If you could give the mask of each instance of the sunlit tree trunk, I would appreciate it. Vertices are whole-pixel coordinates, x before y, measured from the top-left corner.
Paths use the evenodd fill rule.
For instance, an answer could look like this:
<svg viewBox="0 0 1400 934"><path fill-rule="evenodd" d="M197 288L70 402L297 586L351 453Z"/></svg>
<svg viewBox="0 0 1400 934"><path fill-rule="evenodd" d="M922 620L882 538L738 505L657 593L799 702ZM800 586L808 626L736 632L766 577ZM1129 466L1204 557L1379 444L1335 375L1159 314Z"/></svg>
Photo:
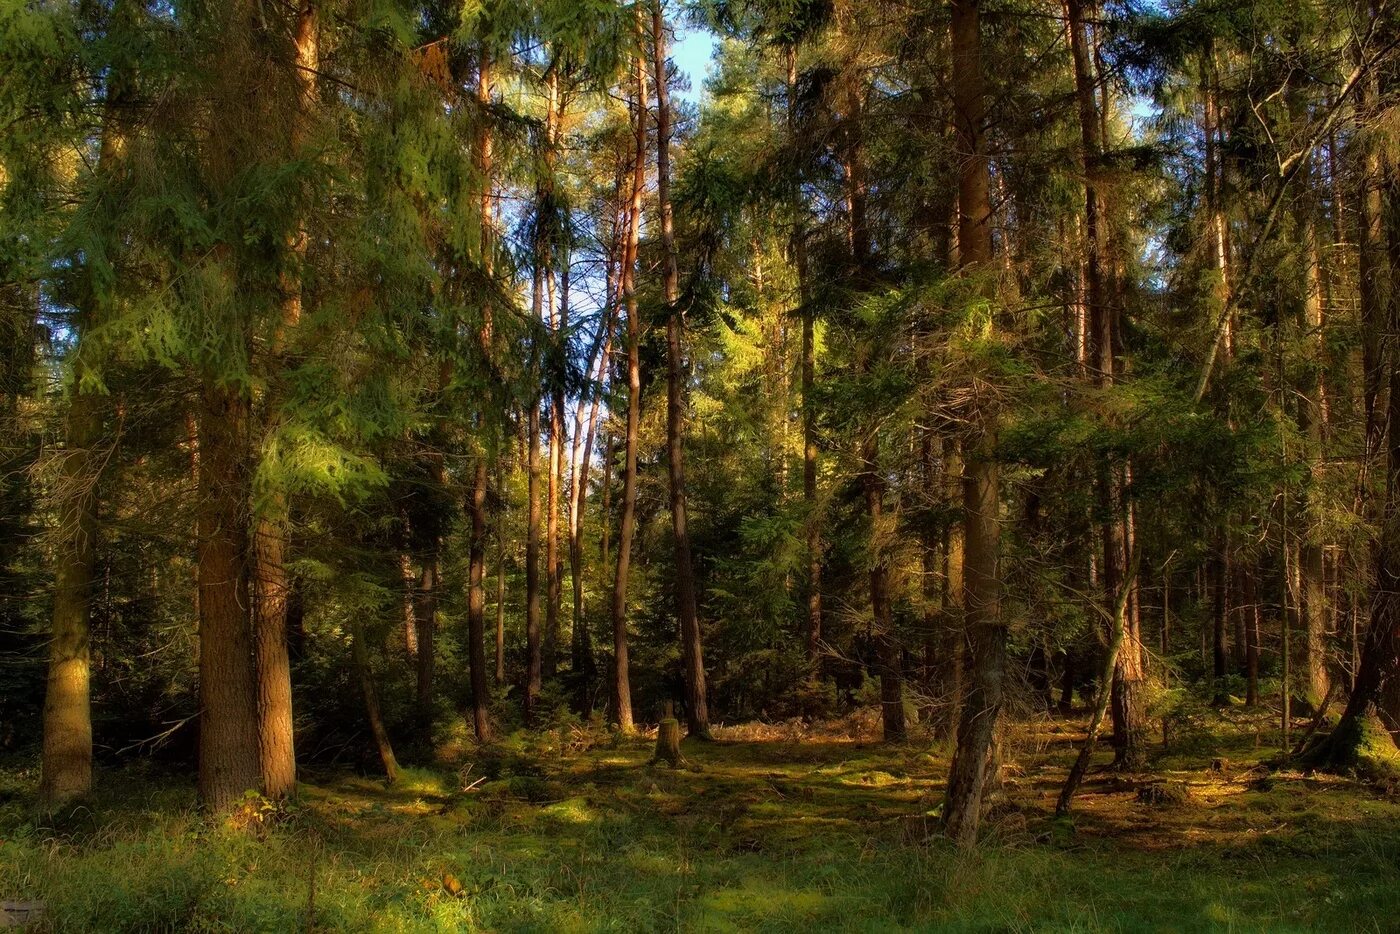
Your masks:
<svg viewBox="0 0 1400 934"><path fill-rule="evenodd" d="M1003 701L1007 633L1000 616L999 552L1000 548L999 471L993 455L996 437L996 413L984 410L974 413L973 435L965 451L963 496L965 543L964 576L965 621L971 650L970 681L960 716L957 747L949 776L943 821L949 834L964 847L976 841L990 754ZM968 275L985 276L993 258L990 165L985 130L987 103L983 77L983 58L979 0L951 0L952 94L959 141L960 266Z"/></svg>
<svg viewBox="0 0 1400 934"><path fill-rule="evenodd" d="M57 534L54 556L54 589L47 678L44 699L40 797L43 808L53 809L90 792L92 785L93 742L90 694L90 631L92 584L97 561L98 491L104 459L98 450L103 434L102 402L84 383L83 338L100 318L96 284L88 273L73 327L74 342L72 376L64 425L64 442L54 494ZM129 91L128 76L116 69L108 77L95 173L100 183L114 179L125 141L118 119ZM126 0L119 0L113 6L109 32L119 33L131 25L132 5Z"/></svg>
<svg viewBox="0 0 1400 934"><path fill-rule="evenodd" d="M277 800L295 792L296 770L293 729L293 703L287 625L287 612L290 583L286 566L290 524L289 506L285 494L278 490L267 499L254 521L252 587L255 655L258 683L259 737L264 794ZM290 120L290 153L293 159L305 158L307 126L316 105L316 76L319 66L318 19L315 0L299 0L292 30L295 44L294 81L299 93ZM304 223L292 234L287 245L292 265L283 278L282 321L269 355L276 367L301 320L303 302L301 272L305 263L309 239ZM265 403L268 435L275 438L282 404L275 380L271 380Z"/></svg>
<svg viewBox="0 0 1400 934"><path fill-rule="evenodd" d="M1085 18L1085 4L1078 0L1065 0L1080 124L1085 197L1084 220L1085 246L1085 297L1089 314L1090 374L1095 388L1111 387L1117 377L1116 346L1118 306L1109 242L1106 200L1102 182L1105 113L1100 110ZM1120 765L1139 766L1145 753L1141 695L1142 649L1133 613L1127 611L1123 652L1118 653L1114 675L1114 697L1111 703L1116 759ZM1130 596L1136 582L1122 581L1128 553L1128 509L1123 500L1124 467L1106 462L1099 463L1095 483L1099 511L1104 515L1101 530L1103 562L1102 603L1106 610L1114 605L1121 586L1127 586Z"/></svg>
<svg viewBox="0 0 1400 934"><path fill-rule="evenodd" d="M667 375L667 439L672 520L675 555L675 594L679 621L688 733L706 737L709 732L706 680L687 517L687 504L684 465L685 393L681 310L676 306L679 298L679 278L675 250L670 193L670 164L671 118L666 71L666 34L659 0L653 8L654 65L657 102L657 155L658 199L663 257L663 289L668 312L667 327L668 368Z"/></svg>
<svg viewBox="0 0 1400 934"><path fill-rule="evenodd" d="M628 390L622 496L616 561L611 603L614 655L611 677L611 715L622 733L631 733L633 728L628 650L627 613L627 590L636 519L638 450L640 435L641 382L640 371L640 347L643 333L636 292L636 266L642 198L645 184L647 106L646 71L643 56L639 53L634 58L635 91L633 105L635 143L627 238L621 273L627 320L627 374ZM638 7L636 30L639 42L641 38L641 11Z"/></svg>

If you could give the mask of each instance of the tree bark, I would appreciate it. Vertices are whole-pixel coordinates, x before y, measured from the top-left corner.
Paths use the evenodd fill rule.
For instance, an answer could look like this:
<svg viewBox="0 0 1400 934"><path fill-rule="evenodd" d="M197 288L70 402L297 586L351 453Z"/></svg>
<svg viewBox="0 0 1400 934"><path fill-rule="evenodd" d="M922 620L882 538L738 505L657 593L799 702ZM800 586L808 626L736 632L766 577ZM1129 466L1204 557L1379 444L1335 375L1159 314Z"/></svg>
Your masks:
<svg viewBox="0 0 1400 934"><path fill-rule="evenodd" d="M1081 130L1082 166L1084 177L1085 289L1089 318L1090 370L1093 386L1101 391L1114 384L1117 368L1116 342L1118 306L1108 234L1106 195L1102 180L1104 151L1103 122L1096 90L1097 79L1091 62L1084 3L1080 0L1064 0ZM1128 547L1128 509L1122 498L1126 467L1110 464L1105 457L1098 466L1095 484L1098 507L1101 516L1103 606L1112 609L1121 586L1126 586L1131 594L1136 582L1124 580ZM1116 655L1118 665L1113 674L1114 696L1112 706L1116 759L1120 765L1137 766L1144 755L1141 707L1142 649L1133 625L1125 626L1126 649Z"/></svg>
<svg viewBox="0 0 1400 934"><path fill-rule="evenodd" d="M794 186L793 199L794 225L791 240L791 248L798 284L799 311L801 319L801 381L803 448L803 492L806 522L807 578L806 637L807 664L814 676L817 672L822 644L822 564L823 550L818 501L818 446L814 390L815 368L815 311L811 304L807 258L806 227L807 208L799 186ZM786 74L787 122L789 135L795 138L797 131L797 74L795 45L786 47Z"/></svg>
<svg viewBox="0 0 1400 934"><path fill-rule="evenodd" d="M620 731L626 735L634 730L630 688L627 622L627 589L636 518L638 448L640 441L640 417L641 397L640 352L642 329L636 291L636 268L642 197L645 184L647 104L646 71L643 55L639 52L634 58L635 94L633 104L635 144L627 239L621 273L627 320L627 371L628 389L622 498L615 572L611 598L611 620L613 633L614 655L611 682L611 714ZM639 6L636 12L636 31L639 44L642 38L641 11Z"/></svg>
<svg viewBox="0 0 1400 934"><path fill-rule="evenodd" d="M1003 700L1007 631L1001 620L998 558L1000 546L999 473L994 457L997 417L984 405L974 416L974 436L966 451L963 493L965 542L964 579L965 620L972 651L971 684L960 716L957 747L949 776L943 821L948 832L962 847L976 842L990 755ZM952 59L952 95L959 140L959 256L962 269L972 275L985 275L993 260L990 164L984 124L987 116L979 0L951 0Z"/></svg>
<svg viewBox="0 0 1400 934"><path fill-rule="evenodd" d="M471 524L468 551L468 650L474 733L479 743L490 740L489 704L490 700L485 641L485 598L486 548L489 531L486 505L488 489L488 457L484 446L477 445L469 504ZM492 166L493 140L489 121L483 116L477 140L477 168L482 184L478 222L480 227L482 264L488 276L492 273ZM484 113L491 101L491 62L489 54L483 46L478 64L476 100ZM483 305L482 324L478 337L483 359L489 361L492 349L492 318L489 298ZM485 412L477 415L478 430L485 430Z"/></svg>
<svg viewBox="0 0 1400 934"><path fill-rule="evenodd" d="M527 487L526 592L526 624L527 664L524 709L527 724L534 725L537 704L542 687L542 657L539 580L540 510L540 407L538 398L532 398L529 403L530 409L527 419Z"/></svg>
<svg viewBox="0 0 1400 934"><path fill-rule="evenodd" d="M199 499L200 715L198 788L202 803L215 813L228 813L241 803L245 791L261 789L257 698L247 576L248 432L249 402L237 389L207 381L202 391L199 425Z"/></svg>
<svg viewBox="0 0 1400 934"><path fill-rule="evenodd" d="M679 281L674 239L670 184L671 117L667 79L666 38L660 0L653 7L654 66L657 101L657 160L658 198L663 256L663 290L668 311L667 324L668 369L667 374L667 440L672 520L675 557L675 593L680 630L683 678L685 683L687 728L690 734L705 737L710 733L701 629L697 611L694 574L688 526L684 464L685 392L681 312L677 304L679 297Z"/></svg>
<svg viewBox="0 0 1400 934"><path fill-rule="evenodd" d="M90 699L90 624L92 584L97 556L97 492L102 460L96 449L101 440L102 422L97 398L81 388L83 370L80 360L75 366L65 428L66 441L56 491L60 538L55 555L54 600L44 712L40 799L44 809L57 808L91 791L93 742Z"/></svg>
<svg viewBox="0 0 1400 934"><path fill-rule="evenodd" d="M54 595L44 707L39 797L43 809L53 809L89 793L92 787L93 744L90 693L90 633L92 586L97 561L98 489L105 461L97 449L103 437L102 401L83 385L86 367L82 358L83 338L101 317L95 280L89 271L73 327L74 342L72 377L64 427L65 446L59 462L59 478L54 492L58 539L54 552ZM124 130L117 121L129 92L129 76L116 68L108 77L95 175L101 183L114 179L124 144ZM120 33L131 26L132 5L126 0L117 0L112 10L108 33Z"/></svg>

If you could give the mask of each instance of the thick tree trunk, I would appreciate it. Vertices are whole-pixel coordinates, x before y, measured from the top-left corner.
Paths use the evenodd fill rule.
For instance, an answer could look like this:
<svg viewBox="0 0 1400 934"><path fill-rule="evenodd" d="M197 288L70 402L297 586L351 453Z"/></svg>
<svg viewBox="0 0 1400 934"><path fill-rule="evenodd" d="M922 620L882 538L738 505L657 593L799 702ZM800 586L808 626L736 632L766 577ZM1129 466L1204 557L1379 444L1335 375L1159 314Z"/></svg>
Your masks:
<svg viewBox="0 0 1400 934"><path fill-rule="evenodd" d="M287 623L289 581L285 563L288 539L287 505L284 497L277 496L265 514L254 520L251 589L253 600L253 631L258 700L260 765L265 795L275 801L295 793L296 773L293 727L293 705Z"/></svg>
<svg viewBox="0 0 1400 934"><path fill-rule="evenodd" d="M399 558L402 589L402 614L404 625L404 643L409 664L416 670L418 650L417 639L417 627L415 611L416 576L413 570L412 557L407 550L408 544L407 530L405 528L404 545L405 550L400 553ZM403 524L407 527L407 519Z"/></svg>
<svg viewBox="0 0 1400 934"><path fill-rule="evenodd" d="M247 580L248 478L248 400L234 388L207 383L202 391L199 425L199 493L200 715L198 788L202 804L216 813L227 813L240 804L246 791L261 790L257 698Z"/></svg>
<svg viewBox="0 0 1400 934"><path fill-rule="evenodd" d="M667 329L668 366L667 375L667 440L672 520L675 557L675 593L680 630L682 668L686 697L686 718L689 734L708 737L709 723L701 628L698 617L694 574L688 526L684 464L685 394L681 312L678 307L679 283L673 231L672 208L669 194L671 118L666 72L666 34L659 0L653 10L654 65L657 102L657 156L658 202L663 253L663 290L668 310Z"/></svg>
<svg viewBox="0 0 1400 934"><path fill-rule="evenodd" d="M983 410L975 413L972 442L965 451L964 508L965 553L964 568L964 611L972 661L969 688L960 717L956 752L950 770L944 814L945 829L962 846L976 842L990 755L1003 700L1007 633L1000 616L1000 585L998 561L1000 547L999 476L994 456L997 414ZM959 250L962 269L974 276L985 275L993 259L991 226L990 165L984 125L987 113L980 20L980 0L953 0L951 9L953 102L962 159L959 168Z"/></svg>
<svg viewBox="0 0 1400 934"><path fill-rule="evenodd" d="M965 670L969 649L965 616L964 568L965 558L965 538L963 521L956 521L946 528L943 543L943 581L941 622L946 663L948 701L940 729L946 737L956 739L965 689ZM950 504L960 502L962 494L963 461L961 440L953 435L945 439L943 472L944 494Z"/></svg>

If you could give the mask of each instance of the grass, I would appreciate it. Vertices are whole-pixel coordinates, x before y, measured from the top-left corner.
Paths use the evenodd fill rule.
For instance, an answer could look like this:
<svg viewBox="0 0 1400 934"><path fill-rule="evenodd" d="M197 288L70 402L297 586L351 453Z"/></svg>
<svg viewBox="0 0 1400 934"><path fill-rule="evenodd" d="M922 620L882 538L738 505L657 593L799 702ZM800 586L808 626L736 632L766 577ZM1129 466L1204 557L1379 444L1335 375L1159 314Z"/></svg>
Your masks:
<svg viewBox="0 0 1400 934"><path fill-rule="evenodd" d="M312 774L286 817L254 834L229 832L197 816L189 780L135 769L103 775L101 797L47 827L32 818L35 773L18 767L0 773L0 899L42 899L53 930L340 931L1297 931L1392 930L1400 917L1400 800L1348 779L1267 771L1258 764L1273 751L1260 729L1221 720L1213 755L1166 754L1140 777L1092 771L1070 821L1049 816L1081 723L1057 720L1019 726L1008 746L1005 791L987 822L987 841L964 854L929 834L947 759L917 746L892 749L832 732L798 737L795 730L721 730L718 744L685 744L689 770L650 767L647 740L593 746L538 740L490 751L453 770L410 770L395 788L366 777ZM1185 805L1157 807L1138 802L1136 790L1147 779L1184 783L1190 795Z"/></svg>

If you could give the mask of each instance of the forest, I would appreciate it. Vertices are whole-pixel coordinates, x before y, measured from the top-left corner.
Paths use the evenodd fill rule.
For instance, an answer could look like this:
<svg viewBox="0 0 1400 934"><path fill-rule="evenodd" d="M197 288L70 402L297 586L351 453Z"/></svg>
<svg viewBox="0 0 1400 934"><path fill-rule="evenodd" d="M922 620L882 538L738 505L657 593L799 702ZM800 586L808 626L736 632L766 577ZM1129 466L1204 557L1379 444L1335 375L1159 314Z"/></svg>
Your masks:
<svg viewBox="0 0 1400 934"><path fill-rule="evenodd" d="M1371 0L0 0L0 927L61 931L1394 931L1400 908L1400 8Z"/></svg>

